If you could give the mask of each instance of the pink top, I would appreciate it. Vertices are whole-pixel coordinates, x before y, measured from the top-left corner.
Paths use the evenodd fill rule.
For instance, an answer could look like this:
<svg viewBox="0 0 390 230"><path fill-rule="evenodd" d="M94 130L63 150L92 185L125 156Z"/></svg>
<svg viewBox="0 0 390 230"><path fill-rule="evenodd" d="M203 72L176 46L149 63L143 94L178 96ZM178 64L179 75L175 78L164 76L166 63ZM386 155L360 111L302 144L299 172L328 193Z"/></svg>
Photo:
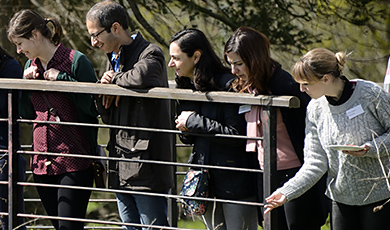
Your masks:
<svg viewBox="0 0 390 230"><path fill-rule="evenodd" d="M294 168L302 166L295 152L294 148L292 144L285 125L283 121L282 116L280 109L277 109L277 170L281 170ZM262 125L263 115L263 106L252 106L251 111L247 112L245 116L247 123L247 136L252 137L262 137L263 135ZM264 149L262 140L247 140L246 152L254 152L257 150L261 169L265 168L264 167Z"/></svg>

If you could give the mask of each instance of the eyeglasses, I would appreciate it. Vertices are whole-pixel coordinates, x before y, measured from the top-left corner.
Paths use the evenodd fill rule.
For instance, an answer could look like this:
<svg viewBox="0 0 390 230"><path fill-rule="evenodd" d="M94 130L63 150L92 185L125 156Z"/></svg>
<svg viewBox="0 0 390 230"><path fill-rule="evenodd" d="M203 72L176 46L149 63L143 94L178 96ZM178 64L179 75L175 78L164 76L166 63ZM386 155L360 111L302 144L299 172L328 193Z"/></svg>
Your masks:
<svg viewBox="0 0 390 230"><path fill-rule="evenodd" d="M105 29L102 30L96 33L90 35L93 40L96 40L100 34L104 32L105 31L107 30Z"/></svg>

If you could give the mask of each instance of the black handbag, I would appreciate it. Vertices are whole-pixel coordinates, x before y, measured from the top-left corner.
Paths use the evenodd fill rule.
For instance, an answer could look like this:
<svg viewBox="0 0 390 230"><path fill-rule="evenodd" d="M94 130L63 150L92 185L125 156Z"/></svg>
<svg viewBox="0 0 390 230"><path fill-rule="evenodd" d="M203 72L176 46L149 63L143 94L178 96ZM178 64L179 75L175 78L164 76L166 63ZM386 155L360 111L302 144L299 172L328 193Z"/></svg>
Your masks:
<svg viewBox="0 0 390 230"><path fill-rule="evenodd" d="M98 159L99 160L94 160L92 164L93 174L93 175L95 182L95 187L98 188L106 188L107 174L107 162L106 160ZM100 156L107 157L104 148L100 145L98 145L97 148L97 156Z"/></svg>

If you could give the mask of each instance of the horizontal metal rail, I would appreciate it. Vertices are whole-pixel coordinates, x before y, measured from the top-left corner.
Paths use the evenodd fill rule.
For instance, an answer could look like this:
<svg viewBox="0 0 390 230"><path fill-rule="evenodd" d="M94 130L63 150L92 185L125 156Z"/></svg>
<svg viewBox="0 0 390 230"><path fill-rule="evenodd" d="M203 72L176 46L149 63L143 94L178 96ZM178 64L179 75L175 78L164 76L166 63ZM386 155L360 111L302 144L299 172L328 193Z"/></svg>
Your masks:
<svg viewBox="0 0 390 230"><path fill-rule="evenodd" d="M185 196L168 194L164 194L149 192L143 192L133 191L121 189L106 189L86 187L81 186L61 185L47 184L41 183L21 182L16 183L21 186L47 187L56 188L72 189L81 190L86 190L100 192L116 193L129 194L141 195L161 197L168 198L177 199L177 200L181 199L185 199L202 200L210 202L216 202L234 204L246 205L257 206L261 206L264 204L263 203L243 201L232 200L212 198L189 197Z"/></svg>
<svg viewBox="0 0 390 230"><path fill-rule="evenodd" d="M16 216L20 217L31 218L35 218L36 220L41 219L65 220L68 221L86 222L90 223L99 224L112 225L125 226L142 227L150 229L160 229L175 230L179 230L177 229L179 228L154 225L147 225L132 223L126 223L111 221L102 220L86 219L76 218L64 217L48 216L44 215L24 214L19 214Z"/></svg>
<svg viewBox="0 0 390 230"><path fill-rule="evenodd" d="M184 132L176 130L167 129L149 128L141 127L123 126L117 125L95 124L91 124L72 122L67 122L59 121L61 122L53 121L42 121L23 119L17 119L17 122L24 123L48 124L62 125L73 126L88 127L105 128L120 129L133 130L149 132L157 132L175 134L181 134L197 136L214 137L228 138L241 139L262 140L264 138L258 137L251 137L240 135L213 134L201 133Z"/></svg>
<svg viewBox="0 0 390 230"><path fill-rule="evenodd" d="M80 154L65 154L59 153L43 152L25 151L19 150L18 153L32 155L38 155L59 156L64 157L85 158L99 160L109 160L129 162L147 163L152 164L159 164L171 166L178 166L198 168L212 169L225 170L229 170L247 172L249 172L260 173L264 171L257 169L238 168L236 167L217 166L209 165L193 164L173 162L159 161L148 160L132 159L112 157L103 157L90 155Z"/></svg>

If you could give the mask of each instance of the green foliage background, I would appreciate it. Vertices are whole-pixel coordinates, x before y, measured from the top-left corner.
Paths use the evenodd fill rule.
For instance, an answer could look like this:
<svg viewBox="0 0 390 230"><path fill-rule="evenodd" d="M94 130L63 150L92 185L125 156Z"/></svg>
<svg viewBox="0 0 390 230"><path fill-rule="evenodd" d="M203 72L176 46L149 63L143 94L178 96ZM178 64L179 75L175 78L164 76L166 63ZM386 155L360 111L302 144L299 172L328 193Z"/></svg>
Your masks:
<svg viewBox="0 0 390 230"><path fill-rule="evenodd" d="M390 49L389 44L390 13L389 0L208 0L118 0L127 10L131 29L141 31L145 38L160 45L166 55L166 61L169 61L168 42L173 34L184 28L196 27L204 31L222 60L224 44L233 31L240 26L249 26L257 29L269 37L271 43L272 57L281 63L288 72L295 62L303 54L314 47L325 47L335 52L342 51L351 52L350 59L344 72L348 78L360 78L382 83L385 72ZM90 38L85 25L85 16L89 9L98 0L0 0L0 45L16 57L23 66L26 61L25 56L16 54L14 45L7 40L6 33L8 22L14 13L23 8L32 8L45 17L55 17L60 20L64 31L63 43L68 47L81 51L90 59L94 66L98 77L102 76L106 65L106 59L105 54L90 46ZM95 203L91 202L88 211L88 218L96 219L119 220L116 209L116 203ZM31 144L31 128L27 124L23 127L22 144ZM40 203L36 202L32 205L27 206L27 212L34 213L44 213ZM186 162L190 149L186 148L178 150L178 162ZM99 143L106 144L108 135L107 130L101 130L99 136ZM113 194L93 193L93 198L114 198ZM26 198L38 197L34 189L26 189ZM174 75L173 70L168 70L169 78L173 79ZM178 222L184 227L187 222ZM179 184L183 177L178 177ZM30 175L27 180L32 180ZM322 229L328 229L327 225Z"/></svg>
<svg viewBox="0 0 390 230"><path fill-rule="evenodd" d="M381 82L383 78L389 53L389 0L283 0L155 0L118 0L127 9L131 30L140 30L147 39L160 45L166 55L166 61L169 61L168 42L172 35L183 28L196 27L204 31L222 59L224 44L233 31L240 26L250 26L259 30L269 37L272 45L272 56L282 64L286 70L290 70L295 61L303 54L315 47L323 47L328 48L335 52L340 51L352 52L345 73L349 78L358 78ZM63 25L64 33L63 41L68 47L82 51L93 63L99 77L105 69L105 55L100 51L91 47L90 40L85 24L85 16L89 9L98 0L0 0L0 44L20 59L21 64L25 64L25 57L15 54L15 47L6 39L6 30L9 19L17 11L23 8L32 8L45 17L57 17ZM170 69L169 76L173 80L173 73Z"/></svg>

